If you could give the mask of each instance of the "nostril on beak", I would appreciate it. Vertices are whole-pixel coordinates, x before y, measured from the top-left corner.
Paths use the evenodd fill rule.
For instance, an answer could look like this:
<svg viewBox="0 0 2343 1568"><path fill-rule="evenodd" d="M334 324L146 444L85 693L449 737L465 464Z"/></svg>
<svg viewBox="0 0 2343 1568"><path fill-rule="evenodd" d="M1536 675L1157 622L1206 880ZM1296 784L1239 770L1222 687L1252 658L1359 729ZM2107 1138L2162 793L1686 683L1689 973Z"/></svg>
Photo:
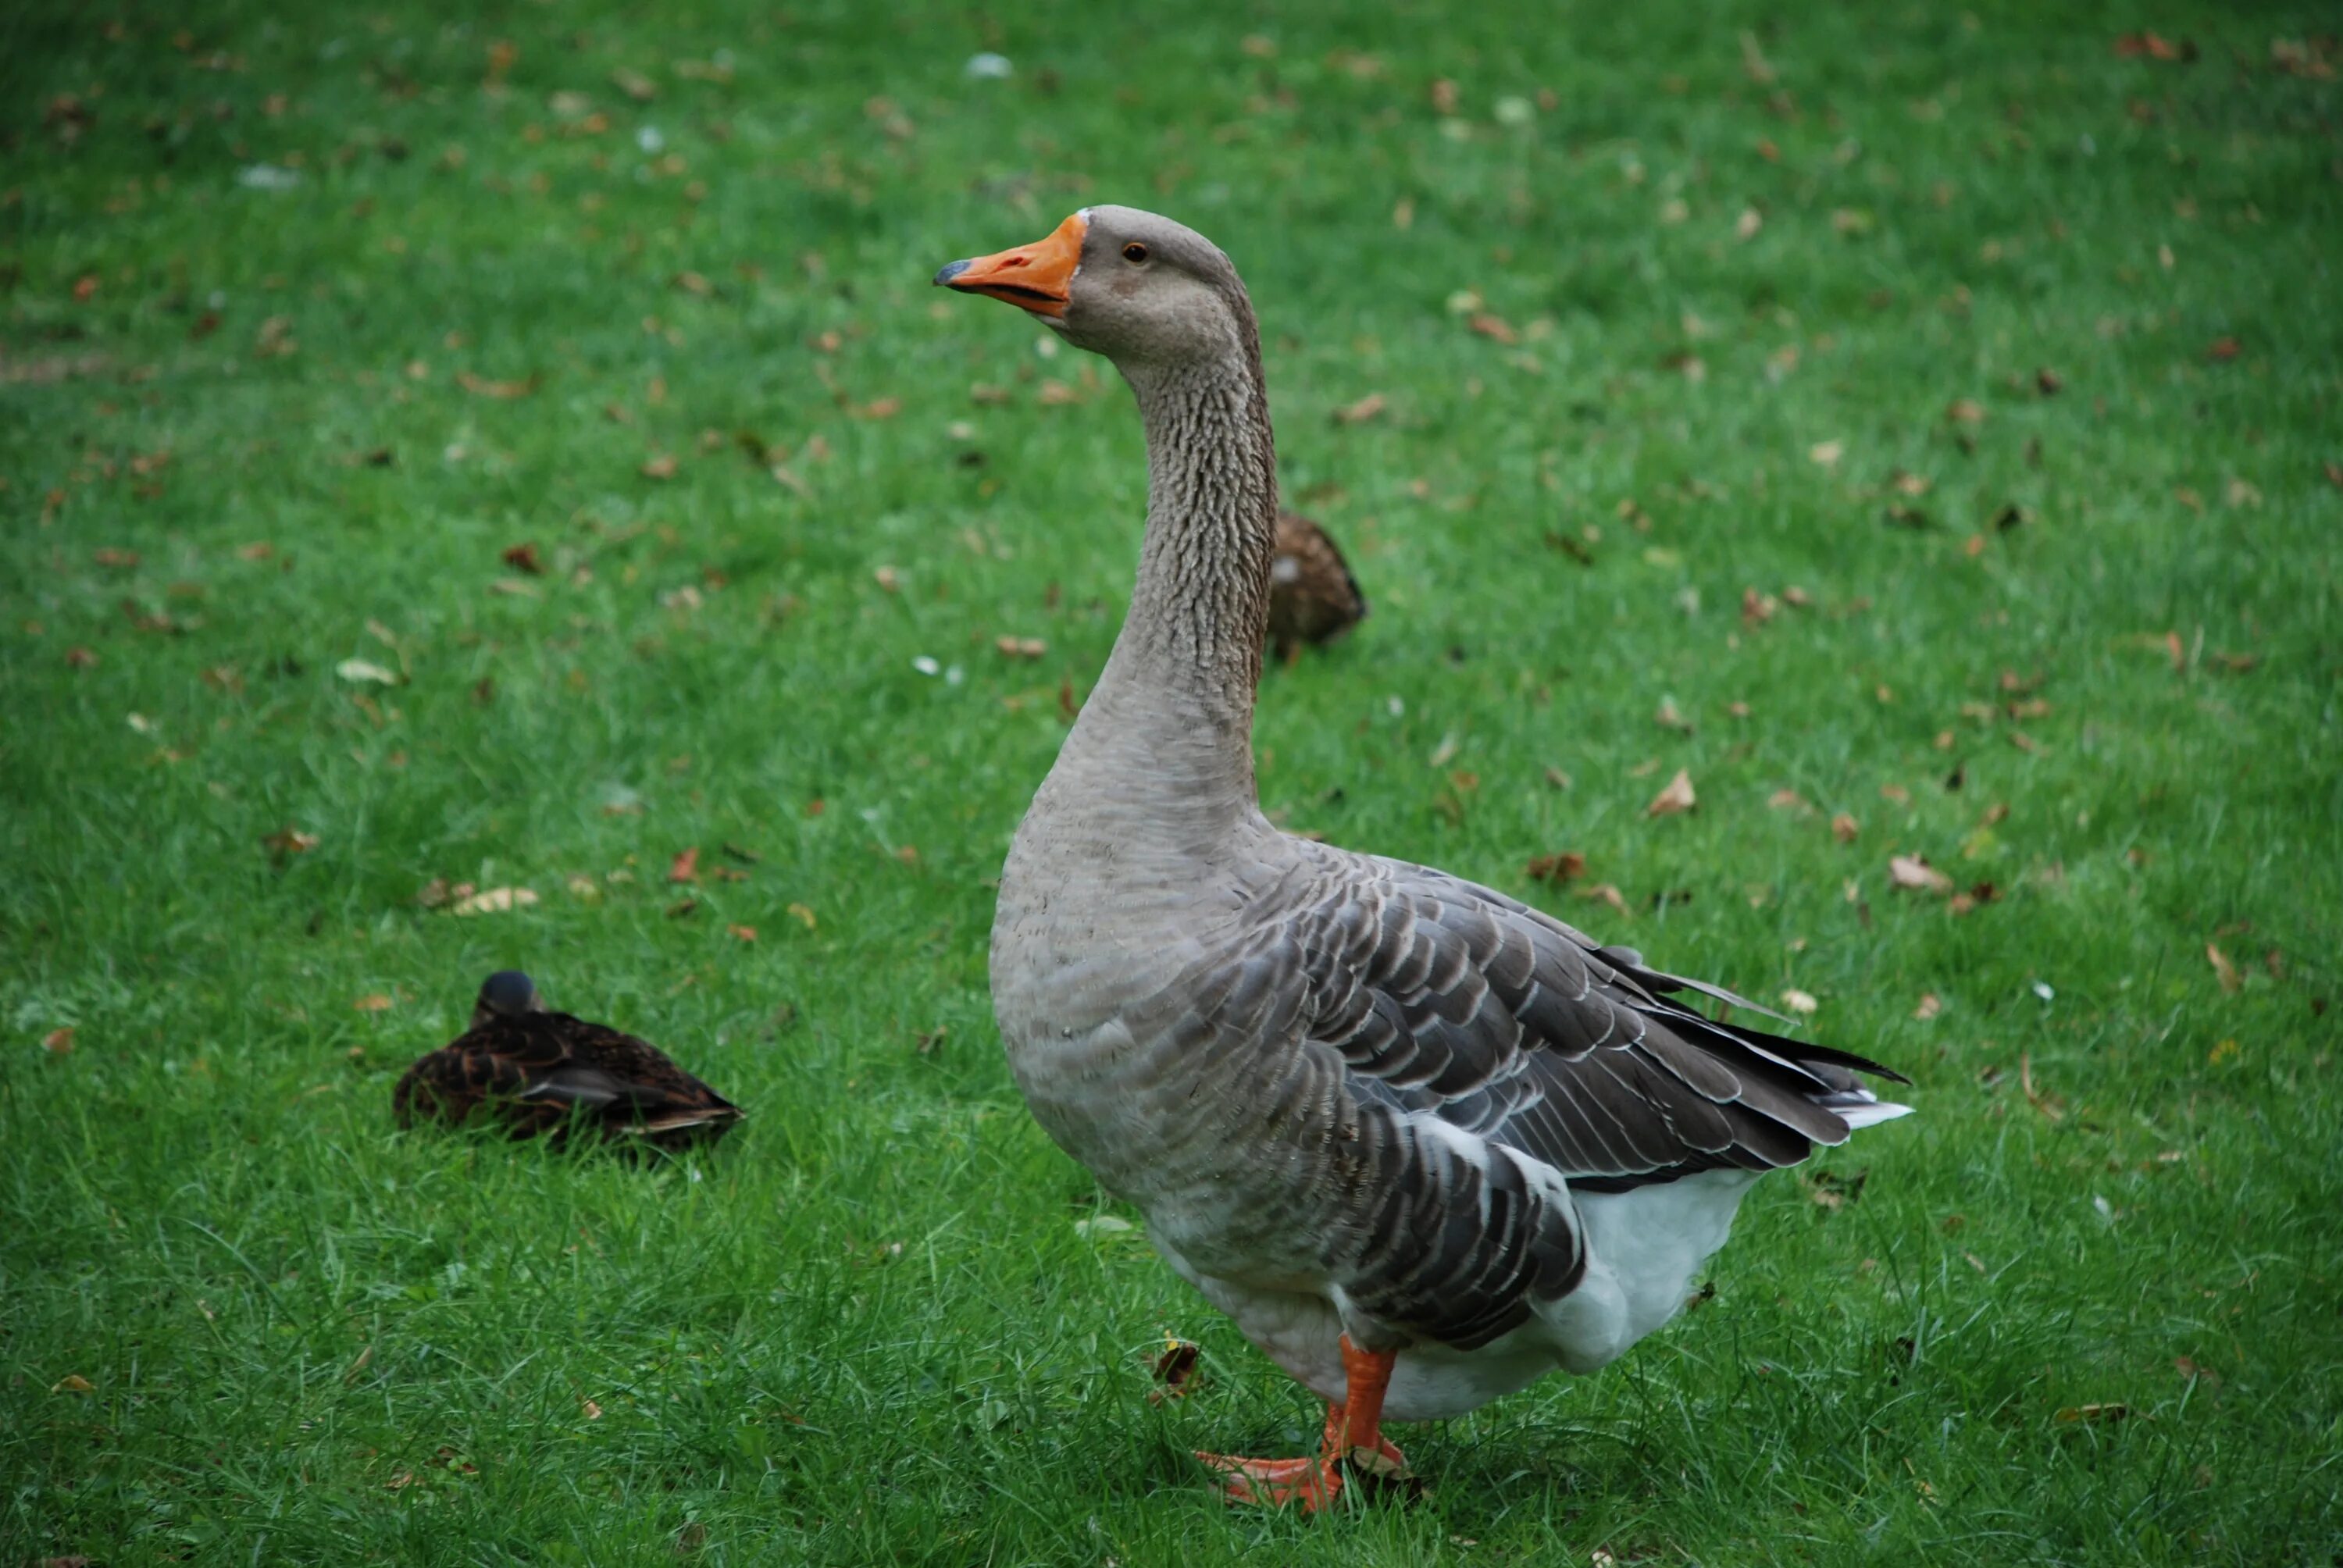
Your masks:
<svg viewBox="0 0 2343 1568"><path fill-rule="evenodd" d="M973 265L972 260L961 259L948 264L938 271L932 280L933 286L948 286Z"/></svg>

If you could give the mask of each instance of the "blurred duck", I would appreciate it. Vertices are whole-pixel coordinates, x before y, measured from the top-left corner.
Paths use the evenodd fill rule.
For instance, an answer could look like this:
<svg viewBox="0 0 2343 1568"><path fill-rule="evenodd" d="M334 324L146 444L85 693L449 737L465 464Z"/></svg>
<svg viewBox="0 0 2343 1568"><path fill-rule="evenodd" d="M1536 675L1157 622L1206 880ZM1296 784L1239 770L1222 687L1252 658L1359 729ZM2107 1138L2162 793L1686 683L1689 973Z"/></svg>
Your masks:
<svg viewBox="0 0 2343 1568"><path fill-rule="evenodd" d="M1338 548L1316 523L1297 514L1281 511L1277 517L1268 613L1268 638L1276 658L1288 663L1297 658L1302 643L1321 644L1337 639L1368 614L1368 605Z"/></svg>
<svg viewBox="0 0 2343 1568"><path fill-rule="evenodd" d="M463 1126L478 1113L506 1127L515 1140L544 1135L559 1143L582 1125L610 1142L639 1141L671 1151L717 1141L745 1114L649 1043L610 1028L547 1009L528 975L509 970L490 975L480 988L467 1033L414 1062L394 1089L394 1112L402 1129L427 1121Z"/></svg>

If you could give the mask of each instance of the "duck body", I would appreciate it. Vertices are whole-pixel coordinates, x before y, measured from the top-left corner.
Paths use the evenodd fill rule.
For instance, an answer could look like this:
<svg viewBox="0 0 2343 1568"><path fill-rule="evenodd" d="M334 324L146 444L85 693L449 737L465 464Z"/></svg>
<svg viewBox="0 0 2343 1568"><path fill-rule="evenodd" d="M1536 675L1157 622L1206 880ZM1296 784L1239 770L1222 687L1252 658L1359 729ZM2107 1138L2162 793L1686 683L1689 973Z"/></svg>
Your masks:
<svg viewBox="0 0 2343 1568"><path fill-rule="evenodd" d="M541 1136L560 1143L582 1130L610 1142L638 1142L670 1151L714 1142L745 1114L649 1043L617 1030L544 1008L531 981L517 971L501 971L485 982L467 1032L415 1061L393 1088L394 1116L402 1129L427 1121L462 1126L478 1118L502 1125L516 1141Z"/></svg>
<svg viewBox="0 0 2343 1568"><path fill-rule="evenodd" d="M1305 644L1322 644L1339 639L1368 614L1368 603L1341 551L1321 526L1306 517L1281 510L1277 518L1267 622L1270 645L1276 658L1290 662Z"/></svg>
<svg viewBox="0 0 2343 1568"><path fill-rule="evenodd" d="M1379 1422L1456 1416L1557 1369L1592 1372L1674 1316L1755 1178L1906 1109L1877 1101L1858 1075L1895 1075L1863 1058L1704 1018L1686 995L1739 1002L1730 992L1661 971L1501 892L1434 869L1286 835L1260 812L1250 748L1275 550L1276 467L1252 309L1232 267L1202 236L1149 213L1096 206L1039 246L947 267L938 282L1012 301L1115 362L1136 396L1149 440L1149 512L1131 606L1111 658L1014 838L1001 877L990 958L994 1007L1011 1070L1040 1125L1108 1189L1142 1211L1155 1248L1272 1359L1329 1403L1326 1441L1314 1460L1207 1459L1242 1500L1324 1505L1353 1462L1403 1465Z"/></svg>

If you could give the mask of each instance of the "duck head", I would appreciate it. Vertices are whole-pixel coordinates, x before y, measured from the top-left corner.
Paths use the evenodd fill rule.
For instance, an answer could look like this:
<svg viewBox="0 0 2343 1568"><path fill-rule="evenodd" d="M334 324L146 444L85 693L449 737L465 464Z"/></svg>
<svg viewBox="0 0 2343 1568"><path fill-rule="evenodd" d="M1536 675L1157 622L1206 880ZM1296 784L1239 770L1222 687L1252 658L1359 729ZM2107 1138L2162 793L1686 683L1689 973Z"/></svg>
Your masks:
<svg viewBox="0 0 2343 1568"><path fill-rule="evenodd" d="M475 1029L497 1019L511 1019L545 1010L534 982L526 973L513 970L492 973L481 985L471 1018Z"/></svg>
<svg viewBox="0 0 2343 1568"><path fill-rule="evenodd" d="M1039 242L945 266L934 276L935 285L993 297L1017 306L1082 348L1101 354L1123 367L1171 367L1252 351L1252 313L1236 270L1220 248L1194 231L1161 216L1129 207L1102 206L1081 209Z"/></svg>

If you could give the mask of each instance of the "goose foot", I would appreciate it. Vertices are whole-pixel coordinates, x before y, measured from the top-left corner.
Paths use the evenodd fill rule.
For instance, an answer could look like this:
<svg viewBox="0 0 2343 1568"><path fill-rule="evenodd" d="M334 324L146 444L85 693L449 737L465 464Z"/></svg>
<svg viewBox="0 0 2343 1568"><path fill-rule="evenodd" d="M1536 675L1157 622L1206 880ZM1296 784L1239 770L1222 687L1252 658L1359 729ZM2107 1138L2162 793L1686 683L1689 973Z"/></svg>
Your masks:
<svg viewBox="0 0 2343 1568"><path fill-rule="evenodd" d="M1320 1455L1309 1458L1258 1459L1197 1452L1196 1458L1209 1468L1230 1477L1223 1490L1230 1503L1280 1507L1299 1503L1305 1513L1315 1513L1329 1505L1344 1489L1346 1473L1364 1481L1407 1484L1414 1480L1402 1451L1380 1433L1381 1409L1396 1352L1359 1352L1345 1336L1342 1342L1349 1399L1343 1403L1329 1403Z"/></svg>

